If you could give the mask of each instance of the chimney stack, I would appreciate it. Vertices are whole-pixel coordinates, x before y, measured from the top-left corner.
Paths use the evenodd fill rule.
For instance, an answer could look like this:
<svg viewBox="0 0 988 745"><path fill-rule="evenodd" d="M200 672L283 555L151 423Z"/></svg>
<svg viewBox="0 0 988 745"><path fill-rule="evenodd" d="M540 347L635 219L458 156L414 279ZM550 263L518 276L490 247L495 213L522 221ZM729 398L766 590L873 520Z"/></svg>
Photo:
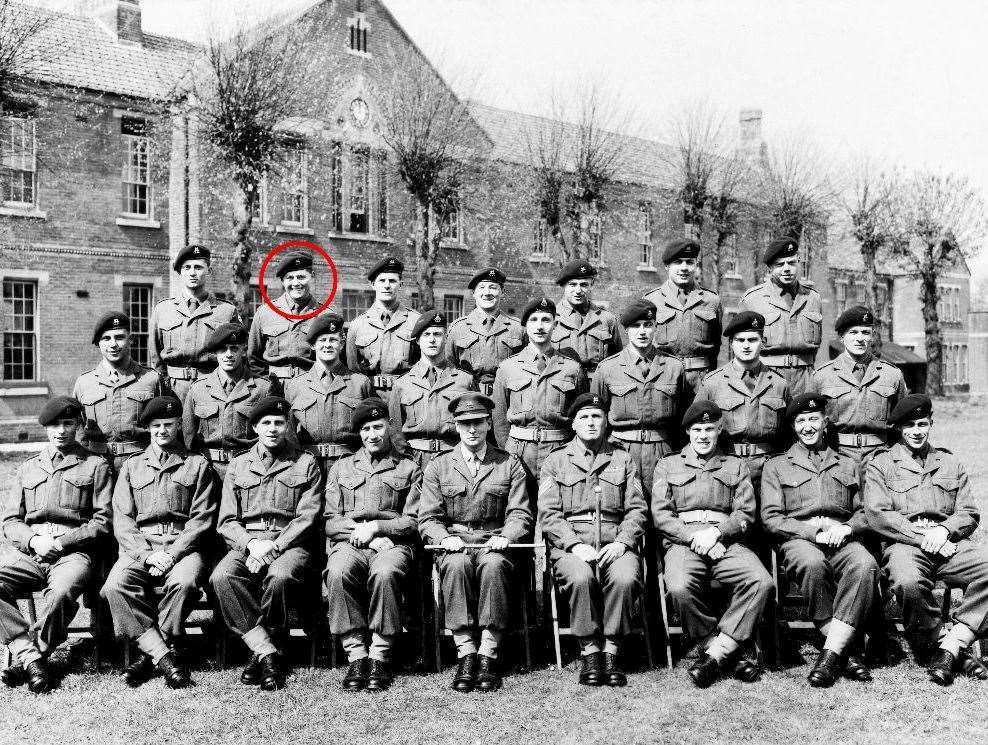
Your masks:
<svg viewBox="0 0 988 745"><path fill-rule="evenodd" d="M138 44L143 44L142 19L140 0L81 0L79 4L83 14L93 17L105 27L107 31L118 39Z"/></svg>
<svg viewBox="0 0 988 745"><path fill-rule="evenodd" d="M767 148L762 135L762 109L741 109L739 120L739 152L744 156L752 160L764 160L767 156Z"/></svg>

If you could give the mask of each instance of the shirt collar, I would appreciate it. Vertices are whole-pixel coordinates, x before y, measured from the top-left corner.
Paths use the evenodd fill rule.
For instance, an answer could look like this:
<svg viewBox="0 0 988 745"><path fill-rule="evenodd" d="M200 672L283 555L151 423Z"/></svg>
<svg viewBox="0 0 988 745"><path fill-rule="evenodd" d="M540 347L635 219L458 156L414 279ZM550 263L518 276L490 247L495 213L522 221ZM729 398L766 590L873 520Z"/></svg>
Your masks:
<svg viewBox="0 0 988 745"><path fill-rule="evenodd" d="M461 450L461 454L465 462L469 463L474 454L461 442L459 446ZM479 463L482 462L486 459L487 445L485 442L480 449L475 453Z"/></svg>

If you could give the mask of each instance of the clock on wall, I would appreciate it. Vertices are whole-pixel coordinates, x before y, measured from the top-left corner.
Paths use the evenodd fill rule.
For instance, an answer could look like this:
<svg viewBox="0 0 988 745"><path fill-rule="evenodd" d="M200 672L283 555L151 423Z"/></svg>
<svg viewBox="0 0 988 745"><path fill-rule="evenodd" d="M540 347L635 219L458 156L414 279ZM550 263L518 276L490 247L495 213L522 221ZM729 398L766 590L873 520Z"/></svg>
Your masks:
<svg viewBox="0 0 988 745"><path fill-rule="evenodd" d="M358 97L353 100L350 104L350 114L355 124L360 127L366 126L369 120L369 106L364 100Z"/></svg>

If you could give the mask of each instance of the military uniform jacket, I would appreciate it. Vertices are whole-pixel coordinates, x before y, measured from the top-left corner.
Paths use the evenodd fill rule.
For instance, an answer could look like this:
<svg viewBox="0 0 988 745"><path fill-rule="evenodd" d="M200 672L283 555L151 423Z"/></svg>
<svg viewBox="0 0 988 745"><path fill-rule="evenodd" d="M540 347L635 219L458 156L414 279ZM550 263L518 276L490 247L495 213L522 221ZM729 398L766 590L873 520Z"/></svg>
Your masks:
<svg viewBox="0 0 988 745"><path fill-rule="evenodd" d="M679 287L667 279L662 285L646 294L642 298L653 303L657 307L655 341L659 350L686 360L690 358L704 358L704 363L700 365L700 360L689 360L686 369L715 368L721 345L721 334L723 310L720 298L715 292L696 285L688 292L684 304L679 301Z"/></svg>
<svg viewBox="0 0 988 745"><path fill-rule="evenodd" d="M791 304L788 295L783 296L782 288L775 282L770 280L749 289L742 297L739 304L739 311L749 310L760 313L765 317L763 356L768 364L772 364L774 355L802 355L804 364L812 364L822 339L822 299L817 291L799 284Z"/></svg>
<svg viewBox="0 0 988 745"><path fill-rule="evenodd" d="M431 459L424 472L418 514L420 535L429 543L437 544L450 535L459 535L469 541L485 542L491 535L498 534L515 543L530 534L533 520L525 485L526 473L520 460L497 447L488 445L475 480L463 457L461 445L457 445L450 451Z"/></svg>
<svg viewBox="0 0 988 745"><path fill-rule="evenodd" d="M601 545L617 541L634 550L644 534L648 510L638 469L628 452L607 443L603 444L597 454L591 453L575 438L571 442L549 454L541 468L538 501L539 520L544 533L554 546L566 550L579 543L596 544L596 527L593 521L571 522L569 518L596 515L598 486L601 500Z"/></svg>
<svg viewBox="0 0 988 745"><path fill-rule="evenodd" d="M849 525L853 535L859 536L868 530L860 489L860 475L855 461L828 448L822 452L822 464L817 468L808 449L798 441L783 454L769 459L763 468L761 488L761 517L766 530L780 543L798 537L813 541L819 529L808 522L812 517L827 517Z"/></svg>
<svg viewBox="0 0 988 745"><path fill-rule="evenodd" d="M257 377L267 377L270 367L308 369L314 364L312 348L306 339L306 335L315 317L303 320L290 320L280 315L265 304L258 308L253 318L248 338L248 357L252 373ZM293 302L286 293L274 301L274 305L286 312L298 315L314 311L319 307L311 296L301 307L293 307ZM287 374L278 377L291 377Z"/></svg>
<svg viewBox="0 0 988 745"><path fill-rule="evenodd" d="M654 474L651 506L654 525L665 542L688 546L693 533L710 526L706 523L685 523L679 518L680 513L696 510L713 510L728 514L728 519L717 526L721 533L721 541L726 544L743 538L755 521L756 500L748 469L743 459L716 451L707 460L697 456L691 445L687 445L681 452L669 455L658 462Z"/></svg>
<svg viewBox="0 0 988 745"><path fill-rule="evenodd" d="M468 372L472 375L476 383L492 383L499 363L520 351L524 345L523 330L518 319L501 312L491 316L479 309L474 309L471 313L456 320L450 326L447 333L447 356L455 366Z"/></svg>
<svg viewBox="0 0 988 745"><path fill-rule="evenodd" d="M389 405L391 421L400 432L399 440L404 441L417 438L458 440L452 414L448 410L449 403L464 392L475 389L473 378L468 372L447 365L438 370L435 383L431 385L425 376L429 366L424 360L420 360L412 369L397 380L392 390Z"/></svg>
<svg viewBox="0 0 988 745"><path fill-rule="evenodd" d="M348 540L358 522L377 521L379 535L387 536L396 542L408 543L417 538L417 515L422 473L413 460L394 452L374 461L365 448L360 448L354 455L346 456L335 462L330 469L325 488L325 535L334 543Z"/></svg>
<svg viewBox="0 0 988 745"><path fill-rule="evenodd" d="M244 526L249 523L271 519L286 523L273 539L282 553L292 547L305 545L310 541L315 523L322 511L322 481L320 469L313 455L286 445L274 457L269 466L265 465L261 444L255 444L249 451L233 459L225 475L219 512L217 529L232 550L246 551L247 544L253 537Z"/></svg>
<svg viewBox="0 0 988 745"><path fill-rule="evenodd" d="M696 400L710 400L723 411L724 430L732 442L758 442L779 443L785 425L784 415L790 396L788 386L784 378L766 365L762 365L753 391L749 391L742 377L742 369L732 361L703 377L697 391Z"/></svg>
<svg viewBox="0 0 988 745"><path fill-rule="evenodd" d="M420 315L400 302L385 325L381 315L386 309L376 300L368 310L354 319L348 329L346 343L347 363L351 370L371 376L381 374L398 376L410 370L413 343L410 335Z"/></svg>
<svg viewBox="0 0 988 745"><path fill-rule="evenodd" d="M534 346L529 345L522 352L505 360L497 370L492 395L495 405L493 420L496 440L502 447L507 440L511 425L560 430L569 429L566 411L575 398L588 389L588 381L581 365L569 356L555 352L548 357L545 369L540 374L536 362L538 353Z"/></svg>
<svg viewBox="0 0 988 745"><path fill-rule="evenodd" d="M840 433L871 433L886 437L888 428L887 421L892 408L908 393L902 373L897 367L873 358L868 363L860 383L853 372L854 362L847 353L843 352L833 360L816 368L811 379L811 388L827 398L827 415Z"/></svg>
<svg viewBox="0 0 988 745"><path fill-rule="evenodd" d="M102 359L94 369L81 375L76 381L71 394L85 407L86 423L80 434L81 445L94 452L102 453L107 451L106 442L138 443L141 447L136 452L148 445L148 430L137 423L139 412L147 401L166 392L168 388L156 371L146 368L131 360L124 370L118 373L118 381L114 384L109 380L110 366Z"/></svg>
<svg viewBox="0 0 988 745"><path fill-rule="evenodd" d="M113 530L121 550L142 564L153 551L164 550L177 561L189 553L201 549L215 522L218 502L213 486L213 476L209 463L203 456L186 452L163 452L153 445L124 463L117 478L113 496ZM163 533L154 545L139 528L163 523L183 523L180 534Z"/></svg>
<svg viewBox="0 0 988 745"><path fill-rule="evenodd" d="M359 439L352 431L352 418L356 406L371 395L373 391L370 381L364 374L351 372L339 362L328 375L322 363L316 363L308 372L287 381L284 386L286 399L291 403L291 410L300 444L306 448L322 442L346 446L352 452L360 446Z"/></svg>
<svg viewBox="0 0 988 745"><path fill-rule="evenodd" d="M4 536L23 553L30 553L29 542L35 535L31 525L46 523L60 524L69 528L59 539L66 551L91 551L110 531L113 486L109 466L103 457L88 452L76 443L57 466L52 464L53 447L49 446L19 466L12 479L11 488L3 506L2 523Z"/></svg>
<svg viewBox="0 0 988 745"><path fill-rule="evenodd" d="M228 396L225 392L219 374L215 371L193 382L186 397L183 409L183 432L185 441L190 450L199 452L205 449L228 450L243 450L252 446L258 439L248 421L250 410L257 400L271 394L271 382L266 378L250 377L245 369L241 378L237 381Z"/></svg>
<svg viewBox="0 0 988 745"><path fill-rule="evenodd" d="M623 347L619 321L614 314L594 304L590 303L582 322L578 313L567 301L561 300L557 306L556 325L552 333L551 341L558 350L572 349L582 362L585 369L593 371L604 358L620 351Z"/></svg>
<svg viewBox="0 0 988 745"><path fill-rule="evenodd" d="M612 430L667 430L676 426L685 389L685 377L683 363L675 357L662 353L656 353L648 366L648 372L643 372L638 365L639 352L629 345L618 354L607 358L599 365L591 381L590 391L598 395L609 409L608 417Z"/></svg>
<svg viewBox="0 0 988 745"><path fill-rule="evenodd" d="M201 370L212 370L216 367L215 354L204 351L208 338L217 327L226 323L241 322L239 314L232 304L218 300L210 293L199 304L195 310L190 311L185 296L168 298L155 305L150 316L148 341L150 362L161 375L168 376L167 367L195 367Z"/></svg>
<svg viewBox="0 0 988 745"><path fill-rule="evenodd" d="M911 452L903 443L897 443L891 449L878 453L867 465L864 492L864 502L870 528L888 541L904 543L917 546L921 544L924 530L916 527L909 521L914 518L926 518L942 524L949 532L949 539L955 542L969 537L978 526L980 515L975 499L971 492L966 471L958 458L945 448L930 447L923 467L912 456Z"/></svg>

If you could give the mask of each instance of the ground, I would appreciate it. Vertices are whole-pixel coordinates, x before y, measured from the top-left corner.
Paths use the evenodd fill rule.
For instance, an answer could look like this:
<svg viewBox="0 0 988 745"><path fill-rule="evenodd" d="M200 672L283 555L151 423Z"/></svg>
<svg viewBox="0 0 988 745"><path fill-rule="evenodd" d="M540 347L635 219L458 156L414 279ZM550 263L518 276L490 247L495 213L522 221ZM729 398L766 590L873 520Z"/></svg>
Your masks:
<svg viewBox="0 0 988 745"><path fill-rule="evenodd" d="M62 689L42 699L21 690L0 689L0 743L184 743L328 742L381 743L428 742L465 744L495 742L547 743L876 742L968 743L988 736L985 713L988 685L960 679L950 690L931 686L922 669L910 661L875 671L875 682L865 685L843 681L830 690L811 689L805 682L806 664L770 674L754 686L728 680L702 692L690 686L682 668L632 674L626 689L585 689L577 684L574 671L542 667L530 673L508 677L501 694L458 695L447 689L451 672L401 677L387 694L344 694L338 687L344 670L296 671L285 690L273 694L245 688L236 681L240 669L196 672L197 687L186 691L168 691L158 678L135 691L126 688L116 674L68 676ZM983 504L988 503L988 462L982 449L988 435L988 407L938 401L934 440L958 454L968 466L974 492ZM5 483L16 459L0 459L0 484Z"/></svg>

